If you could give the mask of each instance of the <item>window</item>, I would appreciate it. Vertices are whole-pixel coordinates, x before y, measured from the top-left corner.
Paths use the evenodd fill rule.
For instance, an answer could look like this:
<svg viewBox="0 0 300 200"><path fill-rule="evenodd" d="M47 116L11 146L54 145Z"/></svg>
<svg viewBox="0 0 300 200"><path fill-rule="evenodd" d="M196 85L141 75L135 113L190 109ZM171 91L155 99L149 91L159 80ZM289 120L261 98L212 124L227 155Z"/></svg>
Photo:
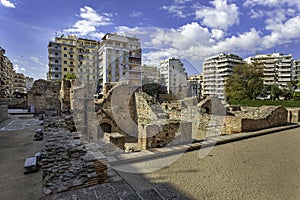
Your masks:
<svg viewBox="0 0 300 200"><path fill-rule="evenodd" d="M55 63L58 63L58 60L55 60Z"/></svg>
<svg viewBox="0 0 300 200"><path fill-rule="evenodd" d="M55 56L58 56L58 53L55 53Z"/></svg>
<svg viewBox="0 0 300 200"><path fill-rule="evenodd" d="M67 54L64 54L64 57L67 57Z"/></svg>
<svg viewBox="0 0 300 200"><path fill-rule="evenodd" d="M56 78L60 77L56 74L55 77Z"/></svg>
<svg viewBox="0 0 300 200"><path fill-rule="evenodd" d="M64 64L67 64L67 61L64 61Z"/></svg>
<svg viewBox="0 0 300 200"><path fill-rule="evenodd" d="M55 70L59 70L59 68L57 67L55 67Z"/></svg>
<svg viewBox="0 0 300 200"><path fill-rule="evenodd" d="M73 65L73 61L70 61L70 64Z"/></svg>
<svg viewBox="0 0 300 200"><path fill-rule="evenodd" d="M64 50L67 50L67 47L64 47Z"/></svg>
<svg viewBox="0 0 300 200"><path fill-rule="evenodd" d="M64 71L67 71L67 68L64 68Z"/></svg>
<svg viewBox="0 0 300 200"><path fill-rule="evenodd" d="M71 68L70 71L73 72L73 68Z"/></svg>

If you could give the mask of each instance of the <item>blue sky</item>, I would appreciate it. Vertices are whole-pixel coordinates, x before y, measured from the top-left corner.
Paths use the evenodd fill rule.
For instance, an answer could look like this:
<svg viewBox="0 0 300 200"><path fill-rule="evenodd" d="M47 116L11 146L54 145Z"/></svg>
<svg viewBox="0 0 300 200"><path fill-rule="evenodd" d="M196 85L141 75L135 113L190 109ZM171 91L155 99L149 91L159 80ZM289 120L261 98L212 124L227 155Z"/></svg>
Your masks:
<svg viewBox="0 0 300 200"><path fill-rule="evenodd" d="M75 34L79 37L100 40L105 33L117 33L140 38L143 51L143 64L158 66L160 60L171 56L181 58L184 62L189 75L201 72L203 59L221 52L238 54L244 58L260 53L268 53L279 52L287 54L292 54L295 59L300 59L300 0L226 0L197 1L189 0L108 0L53 0L49 1L43 0L0 0L0 46L6 50L6 54L13 63L16 70L37 79L41 78L45 79L48 70L47 47L49 41L62 34Z"/></svg>

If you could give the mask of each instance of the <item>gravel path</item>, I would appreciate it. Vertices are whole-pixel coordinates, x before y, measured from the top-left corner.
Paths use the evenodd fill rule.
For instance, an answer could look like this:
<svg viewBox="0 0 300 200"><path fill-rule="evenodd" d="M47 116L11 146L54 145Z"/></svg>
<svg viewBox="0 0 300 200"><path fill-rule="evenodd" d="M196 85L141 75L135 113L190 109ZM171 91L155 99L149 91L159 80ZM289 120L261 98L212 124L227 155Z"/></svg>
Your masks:
<svg viewBox="0 0 300 200"><path fill-rule="evenodd" d="M152 173L142 175L138 174L119 173L137 190L143 190L153 186L157 183L165 183L177 189L180 193L189 198L194 199L265 199L263 200L286 199L292 200L300 199L300 128L290 130L227 144L214 147L208 156L202 159L198 157L199 151L195 151L186 153L168 167Z"/></svg>

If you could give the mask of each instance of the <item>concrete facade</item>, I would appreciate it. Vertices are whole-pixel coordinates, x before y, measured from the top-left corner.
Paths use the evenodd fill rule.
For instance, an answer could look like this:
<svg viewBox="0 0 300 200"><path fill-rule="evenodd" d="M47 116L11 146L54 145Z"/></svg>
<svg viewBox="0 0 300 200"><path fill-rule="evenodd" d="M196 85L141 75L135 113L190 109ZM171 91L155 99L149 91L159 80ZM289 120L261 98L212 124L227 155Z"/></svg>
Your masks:
<svg viewBox="0 0 300 200"><path fill-rule="evenodd" d="M271 85L276 84L282 88L286 87L289 82L293 80L294 80L294 75L293 58L291 54L274 53L272 54L261 54L245 59L247 62L251 63L255 62L259 64L262 64L264 68L264 74L263 72L264 78L264 85Z"/></svg>
<svg viewBox="0 0 300 200"><path fill-rule="evenodd" d="M184 67L183 63L179 59L172 57L169 58L161 61L160 62L160 78L161 84L167 87L167 90L169 94L174 94L179 98L183 98L187 96L188 90L187 74Z"/></svg>
<svg viewBox="0 0 300 200"><path fill-rule="evenodd" d="M108 33L103 37L101 42L98 48L99 75L99 83L101 87L106 83L124 81L128 81L130 85L137 86L141 86L142 78L142 74L141 61L142 57L141 52L140 42L138 38L125 36L116 34L112 34Z"/></svg>
<svg viewBox="0 0 300 200"><path fill-rule="evenodd" d="M203 64L203 73L204 81L203 85L204 87L204 91L203 95L206 96L211 96L211 95L215 96L224 100L225 98L225 83L228 77L232 74L234 65L235 66L243 63L243 59L240 56L232 54L227 54L223 53L206 59L205 60Z"/></svg>
<svg viewBox="0 0 300 200"><path fill-rule="evenodd" d="M81 80L85 80L89 79L91 81L98 82L98 70L96 52L97 46L99 43L98 41L81 38L71 35L66 36L62 35L61 37L55 37L55 41L50 41L48 45L48 62L49 69L47 78L50 80L60 80L66 77L67 74L74 74Z"/></svg>

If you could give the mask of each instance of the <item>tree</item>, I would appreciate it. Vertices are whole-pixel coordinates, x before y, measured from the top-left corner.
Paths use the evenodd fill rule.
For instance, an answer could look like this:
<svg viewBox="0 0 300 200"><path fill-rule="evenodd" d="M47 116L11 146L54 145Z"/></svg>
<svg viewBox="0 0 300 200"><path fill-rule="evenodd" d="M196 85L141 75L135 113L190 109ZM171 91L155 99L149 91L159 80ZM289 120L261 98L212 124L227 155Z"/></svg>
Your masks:
<svg viewBox="0 0 300 200"><path fill-rule="evenodd" d="M72 73L69 73L65 75L67 76L63 79L68 80L73 80L77 79L77 78L76 74Z"/></svg>
<svg viewBox="0 0 300 200"><path fill-rule="evenodd" d="M167 88L164 86L157 83L150 83L146 84L143 84L142 89L142 91L146 93L151 96L155 97L157 99L159 98L159 94L167 94Z"/></svg>
<svg viewBox="0 0 300 200"><path fill-rule="evenodd" d="M263 71L262 66L256 63L249 64L245 63L244 64L238 65L234 67L233 68L233 72L228 78L225 85L225 94L228 101L233 100L254 99L260 94L263 89Z"/></svg>
<svg viewBox="0 0 300 200"><path fill-rule="evenodd" d="M274 84L275 85L270 85L269 87L270 95L270 99L273 100L278 100L281 95L282 95L282 91L281 90L278 86Z"/></svg>

